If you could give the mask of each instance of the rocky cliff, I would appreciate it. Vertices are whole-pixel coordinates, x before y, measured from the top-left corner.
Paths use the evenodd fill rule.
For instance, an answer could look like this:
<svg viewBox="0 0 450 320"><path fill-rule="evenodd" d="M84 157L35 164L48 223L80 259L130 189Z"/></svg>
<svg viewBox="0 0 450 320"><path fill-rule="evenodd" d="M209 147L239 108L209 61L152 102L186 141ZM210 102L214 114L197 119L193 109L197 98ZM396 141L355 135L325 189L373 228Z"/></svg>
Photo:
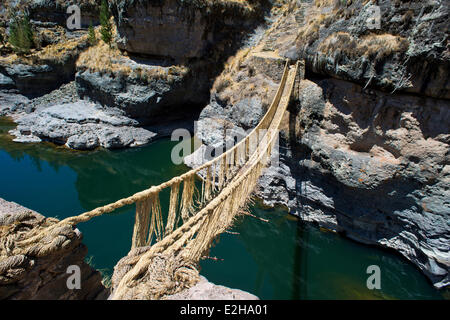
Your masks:
<svg viewBox="0 0 450 320"><path fill-rule="evenodd" d="M73 98L63 103L47 103L57 92L29 101L22 96L11 103L11 96L0 95L2 112L17 117L19 133L80 148L94 148L98 146L129 146L141 144L129 134L135 126L160 121L169 115L182 114L186 104L200 104L210 100L199 116L197 136L208 146L223 144L225 130L242 135L258 123L276 91L285 57L292 60L305 59L307 77L296 90L296 98L291 105L281 136L280 165L270 167L261 179L258 194L270 205L281 204L303 219L334 230L363 243L378 245L395 250L420 268L438 288L449 286L450 250L449 156L450 132L448 21L448 5L443 1L331 1L275 1L273 15L268 17L267 29L256 27L240 50L235 51L243 36L239 30L248 30L256 25L264 8L255 1L218 1L213 5L206 1L117 1L110 2L118 28L118 48L99 45L83 48L81 54L76 44L65 51L71 57L80 57L71 72L76 88ZM0 61L0 88L19 95L35 74L52 74L46 63L15 63L10 55ZM115 130L126 122L129 127L114 132L108 140L96 135L101 125ZM59 42L48 46L48 57L59 50ZM101 119L89 116L92 110L101 111ZM81 111L73 114L75 107L72 103L79 103ZM234 56L222 65L230 53ZM80 102L82 97L92 102ZM83 37L76 37L78 45Z"/></svg>
<svg viewBox="0 0 450 320"><path fill-rule="evenodd" d="M380 0L376 1L325 1L315 1L315 6L304 6L304 10L301 14L306 20L299 30L294 41L285 41L279 48L282 55L293 59L304 58L310 71L360 83L364 86L378 87L393 92L400 90L438 98L450 98L448 35L448 3L444 1L419 1L415 0L403 1Z"/></svg>
<svg viewBox="0 0 450 320"><path fill-rule="evenodd" d="M80 8L81 18L81 27L86 28L91 24L95 25L99 24L99 7L102 0L22 0L4 0L0 6L0 21L5 23L8 19L8 10L13 7L17 10L27 10L32 20L49 23L47 26L56 24L65 27L68 18L71 14L67 12L67 8L72 5L76 5Z"/></svg>
<svg viewBox="0 0 450 320"><path fill-rule="evenodd" d="M98 1L79 0L70 2L34 1L21 1L18 7L28 10L33 19L33 28L38 44L28 55L20 56L14 54L9 46L3 46L5 54L0 57L0 114L12 117L20 126L12 132L18 142L31 142L48 141L75 149L90 150L98 147L113 148L136 146L151 142L153 138L168 134L167 130L160 130L162 126L197 117L200 109L209 99L209 89L225 58L234 52L248 30L263 21L263 14L270 6L269 2L211 1L110 1L109 5L117 26L113 31L114 42L110 47L99 40L95 43L89 42L86 30L72 31L63 29L64 12L71 3L79 5L83 15L87 12L94 15L98 7ZM74 81L76 85L76 93L71 92L69 98L61 97L60 85ZM89 112L95 112L97 116L89 117ZM98 28L96 34L97 39L101 38ZM152 125L151 129L138 127ZM73 118L75 108L79 110ZM117 120L109 121L117 115ZM50 97L57 98L51 102Z"/></svg>
<svg viewBox="0 0 450 320"><path fill-rule="evenodd" d="M261 19L265 8L265 1L225 1L189 0L182 1L172 0L144 1L140 0L114 0L112 7L118 26L119 39L118 44L120 48L129 52L157 56L166 56L177 60L204 57L213 53L217 47L222 54L234 46L236 41L239 41L243 33L256 25Z"/></svg>
<svg viewBox="0 0 450 320"><path fill-rule="evenodd" d="M280 136L280 164L269 168L261 179L258 194L269 205L283 205L302 219L339 232L359 242L378 245L396 250L419 267L438 288L449 286L450 252L449 154L450 104L448 99L448 49L439 45L447 41L444 33L436 30L431 41L414 30L430 29L449 19L441 2L431 2L416 12L415 3L411 4L410 29L386 22L400 20L407 10L404 4L391 2L388 10L382 6L382 19L381 29L373 33L369 30L356 28L358 19L363 19L364 2L356 1L346 3L325 1L290 3L284 8L283 13L255 46L231 59L222 74L217 78L212 91L210 104L200 114L197 134L205 145L216 146L222 144L225 131L232 135L241 134L261 117L276 89L282 58L305 58L307 80L302 81ZM402 71L407 73L408 83L400 81ZM434 63L439 60L440 68L425 69ZM323 14L313 14L322 11L324 7L328 10ZM326 12L343 13L330 16ZM361 61L365 61L366 67L361 69Z"/></svg>

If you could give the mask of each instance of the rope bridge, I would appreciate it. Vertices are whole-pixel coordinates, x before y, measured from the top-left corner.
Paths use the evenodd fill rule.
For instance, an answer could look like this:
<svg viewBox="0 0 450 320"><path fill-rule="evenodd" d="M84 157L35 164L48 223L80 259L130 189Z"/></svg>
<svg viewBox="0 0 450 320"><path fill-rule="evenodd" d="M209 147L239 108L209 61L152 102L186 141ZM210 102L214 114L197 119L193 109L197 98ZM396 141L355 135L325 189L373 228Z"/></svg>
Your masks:
<svg viewBox="0 0 450 320"><path fill-rule="evenodd" d="M230 149L208 162L166 182L112 203L84 213L80 215L67 218L49 227L31 233L28 237L17 244L16 248L23 248L36 244L56 231L64 225L75 225L110 212L127 205L136 203L136 214L132 242L132 249L147 248L142 253L130 257L127 262L128 269L114 286L113 299L126 299L128 290L137 285L148 270L155 269L157 275L165 271L156 267L160 265L167 269L170 265L174 274L168 275L169 280L155 279L153 288L154 292L149 298L158 298L169 292L174 293L174 285L170 286L169 281L176 282L178 287L182 287L181 283L193 284L199 260L207 254L214 240L231 226L235 217L242 212L264 169L270 161L273 147L277 140L280 125L290 100L298 74L299 62L292 66L286 61L280 85L270 106L259 124L249 134ZM170 192L168 211L167 215L163 215L160 203L160 194L164 189ZM196 187L196 177L201 177L201 187ZM161 259L167 260L161 264Z"/></svg>

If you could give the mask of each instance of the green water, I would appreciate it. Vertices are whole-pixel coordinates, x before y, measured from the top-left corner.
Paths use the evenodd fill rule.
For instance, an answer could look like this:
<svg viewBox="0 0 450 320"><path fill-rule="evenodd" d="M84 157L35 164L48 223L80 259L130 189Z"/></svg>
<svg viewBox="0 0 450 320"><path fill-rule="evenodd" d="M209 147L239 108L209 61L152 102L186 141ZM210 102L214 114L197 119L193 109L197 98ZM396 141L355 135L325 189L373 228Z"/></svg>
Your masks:
<svg viewBox="0 0 450 320"><path fill-rule="evenodd" d="M232 231L239 234L223 234L210 254L220 260L203 260L200 273L215 283L248 291L264 299L442 299L442 293L436 290L416 268L398 255L375 248L355 243L331 232L322 231L315 227L304 225L281 209L267 209L255 204L251 211L257 216L270 221L266 222L250 217L240 218ZM48 216L63 218L77 214L111 202L167 180L189 169L185 165L175 166L170 159L171 149L176 143L167 139L155 142L146 147L116 151L75 152L49 144L25 144L13 143L6 132L14 126L6 120L0 118L0 197L10 201L14 201ZM130 206L107 216L100 217L78 226L84 235L84 242L88 247L92 265L110 275L114 266L129 250L134 219L134 207ZM368 290L366 286L366 267L374 264L381 267L381 290ZM162 195L162 203L167 195Z"/></svg>

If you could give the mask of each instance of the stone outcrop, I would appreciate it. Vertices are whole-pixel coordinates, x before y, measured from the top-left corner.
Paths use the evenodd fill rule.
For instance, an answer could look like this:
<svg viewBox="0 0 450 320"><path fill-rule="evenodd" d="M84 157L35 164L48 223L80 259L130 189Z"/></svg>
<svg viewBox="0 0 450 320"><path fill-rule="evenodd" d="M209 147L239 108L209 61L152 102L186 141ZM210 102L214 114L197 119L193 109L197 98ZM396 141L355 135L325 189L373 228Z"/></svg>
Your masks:
<svg viewBox="0 0 450 320"><path fill-rule="evenodd" d="M52 24L57 24L66 28L67 20L70 16L67 12L67 8L72 5L76 5L80 8L81 20L81 28L87 28L91 24L95 25L99 24L99 7L101 3L101 0L32 0L23 0L19 1L13 0L4 0L0 5L0 21L7 21L8 17L8 8L15 8L19 10L27 10L32 20L44 22Z"/></svg>
<svg viewBox="0 0 450 320"><path fill-rule="evenodd" d="M289 151L282 157L284 164L262 179L264 194L275 194L279 195L268 199L268 204L280 203L289 207L292 213L300 216L303 220L315 222L322 226L343 232L346 236L361 242L395 249L419 267L437 287L449 286L450 250L449 226L450 208L448 186L450 182L449 167L449 115L446 101L421 98L402 94L387 96L379 91L364 91L361 86L338 80L330 79L315 83L305 80L300 89L300 101L291 112L293 120L289 130L295 131L288 143Z"/></svg>
<svg viewBox="0 0 450 320"><path fill-rule="evenodd" d="M214 47L218 47L222 52L241 36L243 31L248 29L261 19L263 9L258 1L241 2L224 0L224 1L189 0L185 1L168 0L149 1L115 0L111 6L118 25L119 40L118 44L120 48L132 53L159 56L167 56L177 60L202 57L212 52Z"/></svg>
<svg viewBox="0 0 450 320"><path fill-rule="evenodd" d="M67 226L59 229L45 238L40 242L22 250L15 247L17 243L26 233L54 223L58 220L44 217L38 213L11 202L0 199L0 228L2 245L0 249L0 299L12 299L16 300L29 299L47 300L68 299L72 300L79 299L106 299L109 291L103 286L101 274L89 266L84 260L88 250L82 243L82 235L79 230ZM68 277L73 273L67 273L68 266L76 265L80 268L81 282L81 289L68 289L67 284Z"/></svg>
<svg viewBox="0 0 450 320"><path fill-rule="evenodd" d="M128 117L135 119L142 125L159 123L191 116L195 112L196 107L208 98L207 85L209 81L207 73L201 70L191 70L187 73L177 73L173 71L177 68L173 66L150 65L137 63L131 59L123 57L117 57L124 65L129 64L131 70L129 74L125 76L113 71L107 72L79 68L75 79L79 96L102 104L102 105L123 110ZM144 79L135 75L135 70L159 70L160 76L150 76Z"/></svg>
<svg viewBox="0 0 450 320"><path fill-rule="evenodd" d="M397 1L388 0L368 1L349 1L345 2L337 1L315 1L316 5L305 3L293 13L298 21L305 20L305 24L301 26L297 34L290 38L278 37L269 46L280 47L280 55L294 59L305 59L307 69L313 72L359 83L364 86L373 86L391 92L400 90L438 98L450 99L450 66L447 29L449 14L448 4L444 1L427 0Z"/></svg>
<svg viewBox="0 0 450 320"><path fill-rule="evenodd" d="M0 90L5 89L4 81L6 77L12 80L13 84L7 83L8 87L12 86L19 93L31 98L48 93L64 84L74 80L76 70L75 65L80 53L88 47L88 41L85 30L67 30L67 19L71 16L67 12L67 7L71 5L79 6L81 14L81 28L87 28L91 23L98 24L98 7L100 1L92 0L74 0L68 1L56 0L27 0L23 1L5 0L0 5L0 25L9 26L9 9L13 8L19 13L28 12L31 22L34 40L34 48L29 55L21 56L15 56L10 44L2 46L0 53ZM3 35L5 44L7 43L7 33L2 33L0 27L0 39Z"/></svg>
<svg viewBox="0 0 450 320"><path fill-rule="evenodd" d="M67 8L72 5L77 5L80 9L81 21L81 28L88 28L91 24L95 26L99 24L99 8L102 1L96 0L73 0L69 1L59 0L34 0L29 5L30 17L34 20L45 22L52 22L65 27L70 14L67 13Z"/></svg>
<svg viewBox="0 0 450 320"><path fill-rule="evenodd" d="M58 88L64 84L74 80L76 69L76 62L80 53L88 47L87 36L82 32L72 39L65 42L55 44L46 48L41 51L37 51L25 57L9 56L11 57L0 57L0 89L15 89L17 92L30 98L41 96L50 92Z"/></svg>
<svg viewBox="0 0 450 320"><path fill-rule="evenodd" d="M9 132L16 137L13 141L20 142L39 142L42 140L48 141L58 144L63 144L72 149L89 150L101 147L109 149L140 146L149 143L157 134L145 129L136 127L138 122L122 115L122 111L112 108L103 108L99 105L81 100L77 102L51 106L42 110L25 115L16 120L18 124L17 128Z"/></svg>

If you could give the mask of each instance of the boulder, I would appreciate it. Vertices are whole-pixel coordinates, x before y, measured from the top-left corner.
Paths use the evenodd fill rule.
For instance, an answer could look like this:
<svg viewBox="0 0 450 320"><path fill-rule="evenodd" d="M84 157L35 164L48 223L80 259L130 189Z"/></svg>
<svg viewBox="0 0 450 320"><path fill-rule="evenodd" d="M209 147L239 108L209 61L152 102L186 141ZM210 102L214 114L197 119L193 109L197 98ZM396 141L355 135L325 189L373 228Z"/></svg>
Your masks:
<svg viewBox="0 0 450 320"><path fill-rule="evenodd" d="M216 285L208 281L205 277L201 276L199 282L194 286L188 289L182 291L173 295L168 296L164 297L164 300L258 300L260 299L256 296L247 292L237 289L231 289L227 287L219 285Z"/></svg>
<svg viewBox="0 0 450 320"><path fill-rule="evenodd" d="M29 299L40 300L55 300L106 299L109 293L102 283L102 277L100 273L89 266L84 260L88 250L82 243L82 235L80 231L69 226L65 226L50 234L40 241L25 248L17 246L17 242L25 237L31 232L57 223L58 219L46 218L38 213L23 207L15 203L6 201L0 198L0 229L2 245L0 249L0 299L25 300ZM79 289L69 289L67 284L68 278L74 272L68 272L70 266L76 266L80 269L81 285Z"/></svg>

